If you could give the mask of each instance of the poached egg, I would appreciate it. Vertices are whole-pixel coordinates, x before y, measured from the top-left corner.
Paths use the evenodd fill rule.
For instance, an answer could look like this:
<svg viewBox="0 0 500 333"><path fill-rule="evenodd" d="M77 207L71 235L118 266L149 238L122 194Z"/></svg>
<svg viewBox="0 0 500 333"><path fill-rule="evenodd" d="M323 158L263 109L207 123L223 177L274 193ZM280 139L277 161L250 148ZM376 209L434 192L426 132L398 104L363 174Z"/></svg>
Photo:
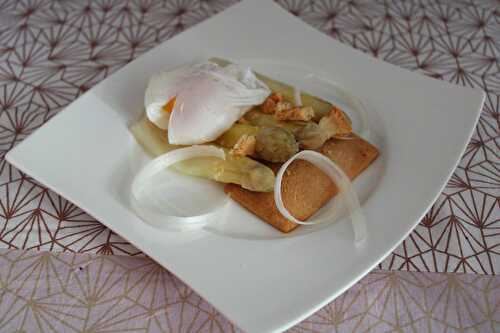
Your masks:
<svg viewBox="0 0 500 333"><path fill-rule="evenodd" d="M182 67L169 71L157 73L152 76L147 87L145 95L145 108L148 119L161 129L168 129L169 144L184 145L190 145L206 143L214 140L227 130L254 105L260 104L270 95L270 89L256 77L250 68L232 64L224 67L211 62L206 62L198 64Z"/></svg>

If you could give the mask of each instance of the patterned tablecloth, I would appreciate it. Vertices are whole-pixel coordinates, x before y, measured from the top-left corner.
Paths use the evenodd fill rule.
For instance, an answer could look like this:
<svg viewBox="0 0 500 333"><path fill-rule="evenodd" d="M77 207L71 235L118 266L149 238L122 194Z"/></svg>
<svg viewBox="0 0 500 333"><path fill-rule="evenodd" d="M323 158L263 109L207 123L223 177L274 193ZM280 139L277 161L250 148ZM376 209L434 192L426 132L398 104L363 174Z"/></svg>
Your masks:
<svg viewBox="0 0 500 333"><path fill-rule="evenodd" d="M165 270L141 255L139 251L75 206L9 165L4 160L4 154L72 101L101 80L147 50L233 4L233 0L109 0L87 1L47 0L0 0L0 248L0 331L156 332L233 331L238 330L203 300ZM494 275L500 271L500 0L283 0L277 2L293 14L345 44L404 68L453 83L483 89L487 97L479 123L459 165L440 197L411 235L373 272L335 301L292 329L298 332L349 331L456 331L489 332L500 331L500 279Z"/></svg>

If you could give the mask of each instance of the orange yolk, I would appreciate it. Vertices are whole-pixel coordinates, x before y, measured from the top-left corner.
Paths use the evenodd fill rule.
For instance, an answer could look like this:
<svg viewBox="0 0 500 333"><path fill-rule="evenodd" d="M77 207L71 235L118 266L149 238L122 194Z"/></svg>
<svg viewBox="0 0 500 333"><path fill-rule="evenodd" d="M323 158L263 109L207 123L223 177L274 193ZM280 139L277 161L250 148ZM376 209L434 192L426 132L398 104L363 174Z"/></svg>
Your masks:
<svg viewBox="0 0 500 333"><path fill-rule="evenodd" d="M171 113L175 105L176 99L176 97L173 97L162 107L164 112Z"/></svg>

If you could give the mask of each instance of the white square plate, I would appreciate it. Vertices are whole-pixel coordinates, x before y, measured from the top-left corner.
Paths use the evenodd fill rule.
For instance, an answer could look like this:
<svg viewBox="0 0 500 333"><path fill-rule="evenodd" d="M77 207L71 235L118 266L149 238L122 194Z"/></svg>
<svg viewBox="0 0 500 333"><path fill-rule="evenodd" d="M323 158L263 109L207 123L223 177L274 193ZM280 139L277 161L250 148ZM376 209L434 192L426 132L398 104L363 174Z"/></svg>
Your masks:
<svg viewBox="0 0 500 333"><path fill-rule="evenodd" d="M175 274L246 332L262 332L283 330L303 319L340 294L371 270L405 238L437 197L458 162L475 125L484 99L483 92L450 85L444 82L417 75L377 60L344 46L303 23L284 11L271 1L248 0L233 7L160 45L96 86L7 154L9 162L76 204ZM286 80L286 71L267 72L276 68L270 64L290 64L334 80L361 98L368 107L372 133L370 140L381 150L380 158L355 183L363 198L363 209L368 221L369 236L363 248L354 248L349 221L342 221L313 232L301 232L285 237L235 204L231 205L223 222L234 230L243 230L242 235L208 230L185 233L157 230L143 223L129 207L127 186L134 174L133 166L138 146L127 128L143 111L143 96L148 79L153 72L207 58L214 55L242 62L253 63L258 70Z"/></svg>

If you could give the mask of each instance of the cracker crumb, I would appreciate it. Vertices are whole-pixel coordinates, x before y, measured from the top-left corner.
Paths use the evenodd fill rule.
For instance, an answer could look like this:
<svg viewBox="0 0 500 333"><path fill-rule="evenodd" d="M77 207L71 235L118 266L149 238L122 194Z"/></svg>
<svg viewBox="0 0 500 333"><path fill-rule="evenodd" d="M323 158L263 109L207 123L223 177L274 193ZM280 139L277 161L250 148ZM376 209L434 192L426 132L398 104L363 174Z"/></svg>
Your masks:
<svg viewBox="0 0 500 333"><path fill-rule="evenodd" d="M240 137L236 143L230 151L231 154L241 156L253 155L255 152L256 140L255 136L245 134Z"/></svg>
<svg viewBox="0 0 500 333"><path fill-rule="evenodd" d="M329 138L337 136L344 136L348 135L352 133L352 127L350 121L341 109L334 106L331 110L329 114L325 116L320 120L319 125L328 135Z"/></svg>
<svg viewBox="0 0 500 333"><path fill-rule="evenodd" d="M265 101L262 103L261 108L262 112L268 114L274 114L279 104L283 102L283 98L282 94L278 93L272 93L271 95L267 97Z"/></svg>
<svg viewBox="0 0 500 333"><path fill-rule="evenodd" d="M272 99L275 103L278 103L283 101L283 97L281 93L279 93L273 92L268 98Z"/></svg>
<svg viewBox="0 0 500 333"><path fill-rule="evenodd" d="M310 121L314 116L314 109L308 105L304 107L290 107L288 108L284 107L276 109L275 115L276 119L283 121Z"/></svg>

